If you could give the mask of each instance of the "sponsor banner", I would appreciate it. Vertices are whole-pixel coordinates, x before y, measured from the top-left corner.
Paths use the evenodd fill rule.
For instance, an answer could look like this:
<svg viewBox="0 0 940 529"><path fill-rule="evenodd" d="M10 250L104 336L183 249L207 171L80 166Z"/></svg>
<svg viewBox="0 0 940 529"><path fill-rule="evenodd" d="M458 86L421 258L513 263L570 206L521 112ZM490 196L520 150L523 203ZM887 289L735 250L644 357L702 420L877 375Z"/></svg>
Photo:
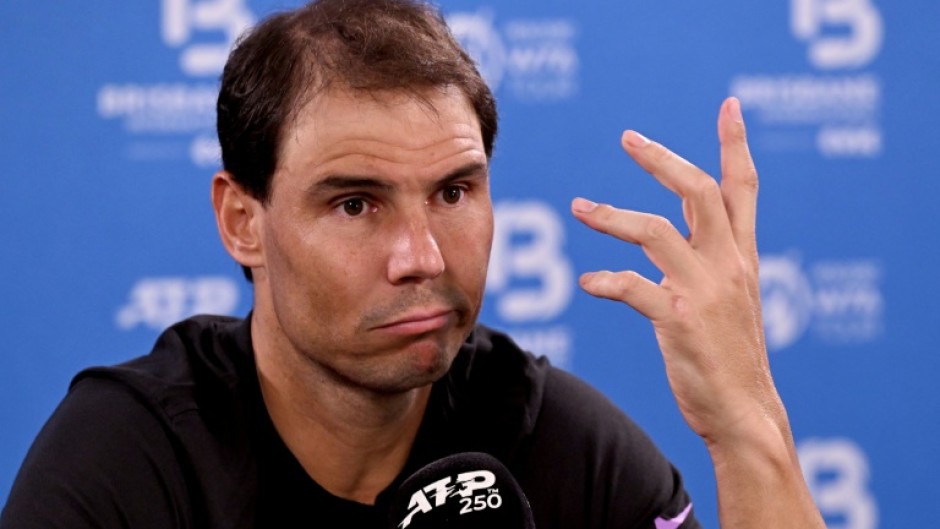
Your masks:
<svg viewBox="0 0 940 529"><path fill-rule="evenodd" d="M161 39L167 53L178 54L178 72L168 73L166 80L154 82L137 79L115 79L100 86L97 92L96 107L99 119L116 122L123 132L125 140L124 155L128 161L140 162L189 160L196 167L211 169L220 166L219 146L215 135L215 108L218 91L218 79L230 50L237 38L256 21L245 0L162 0L159 21Z"/></svg>
<svg viewBox="0 0 940 529"><path fill-rule="evenodd" d="M833 260L822 260L805 264L798 258L791 255L762 255L760 263L760 279L764 321L767 345L771 351L786 349L797 343L806 333L810 333L817 339L829 345L856 345L870 342L880 337L885 331L885 305L882 283L883 273L882 266L875 259Z"/></svg>
<svg viewBox="0 0 940 529"><path fill-rule="evenodd" d="M872 0L790 0L790 29L793 38L805 45L807 70L784 73L754 72L740 72L730 79L729 93L741 99L742 108L753 117L749 123L749 133L755 146L771 152L815 152L826 158L873 158L881 156L884 142L882 120L884 81L871 67L882 48L884 33L881 13Z"/></svg>
<svg viewBox="0 0 940 529"><path fill-rule="evenodd" d="M492 8L481 8L474 12L454 12L447 15L447 22L455 36L477 63L482 74L492 90L499 95L507 95L518 101L529 103L548 103L570 99L578 94L580 61L577 47L578 27L574 20L567 18L515 18L499 21Z"/></svg>
<svg viewBox="0 0 940 529"><path fill-rule="evenodd" d="M222 276L207 276L203 277L145 277L136 282L131 289L126 304L119 308L115 314L115 323L118 328L126 331L142 327L158 332L183 319L200 314L234 315L239 305L240 292L238 283L233 278Z"/></svg>
<svg viewBox="0 0 940 529"><path fill-rule="evenodd" d="M814 500L830 529L877 529L879 520L877 501L870 491L871 479L868 456L853 440L845 438L807 438L798 443L798 454L803 474Z"/></svg>
<svg viewBox="0 0 940 529"><path fill-rule="evenodd" d="M681 468L705 526L718 526L710 462L674 407L649 323L617 303L592 298L577 287L577 273L602 268L636 270L655 282L660 276L643 252L585 228L568 214L568 201L576 194L666 216L682 226L679 201L628 161L617 142L621 129L636 127L717 176L720 165L713 118L722 95L741 98L762 183L760 212L761 271L764 325L773 365L797 432L804 473L830 528L929 526L930 469L940 462L929 440L938 437L938 412L935 294L940 294L930 212L940 170L937 92L940 88L940 42L935 5L925 0L785 0L769 7L739 0L718 6L675 1L558 3L445 0L440 3L456 37L465 45L497 96L503 121L493 166L495 232L481 321L508 332L520 345L596 385L637 420ZM4 498L30 443L79 369L144 354L165 326L198 313L246 315L252 291L217 240L208 198L209 181L220 162L214 127L218 79L227 53L240 33L271 12L301 4L303 0L159 0L139 9L107 0L97 3L6 2L0 6L5 38L2 112L5 171L2 216L6 281L0 291L9 308L0 337L8 352L0 415L11 430L0 442L0 501Z"/></svg>
<svg viewBox="0 0 940 529"><path fill-rule="evenodd" d="M550 205L542 200L502 200L494 204L494 236L486 287L487 303L492 306L495 317L487 320L499 328L507 329L520 346L534 353L547 356L556 366L565 367L570 365L574 336L569 326L563 323L565 313L571 303L575 287L575 280L572 262L565 249L565 225L559 213Z"/></svg>

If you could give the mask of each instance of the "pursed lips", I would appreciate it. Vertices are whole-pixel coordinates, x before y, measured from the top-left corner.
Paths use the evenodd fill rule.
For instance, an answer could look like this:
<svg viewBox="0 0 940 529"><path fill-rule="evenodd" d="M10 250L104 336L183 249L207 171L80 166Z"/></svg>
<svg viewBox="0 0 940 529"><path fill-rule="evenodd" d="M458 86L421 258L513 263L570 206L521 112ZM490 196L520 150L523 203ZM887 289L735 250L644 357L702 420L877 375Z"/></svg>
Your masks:
<svg viewBox="0 0 940 529"><path fill-rule="evenodd" d="M431 308L427 309L413 310L391 322L374 327L373 330L402 335L415 335L430 332L446 326L454 315L454 310L450 308Z"/></svg>

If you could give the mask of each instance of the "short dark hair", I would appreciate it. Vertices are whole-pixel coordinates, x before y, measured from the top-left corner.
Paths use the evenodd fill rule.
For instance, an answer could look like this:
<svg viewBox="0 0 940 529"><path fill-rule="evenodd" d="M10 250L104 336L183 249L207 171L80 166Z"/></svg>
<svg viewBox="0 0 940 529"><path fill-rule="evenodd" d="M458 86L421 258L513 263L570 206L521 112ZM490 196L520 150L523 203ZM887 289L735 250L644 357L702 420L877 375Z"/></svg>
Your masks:
<svg viewBox="0 0 940 529"><path fill-rule="evenodd" d="M270 181L277 167L282 139L300 111L314 96L332 87L355 92L406 91L421 99L428 88L453 86L466 96L479 121L486 155L491 156L497 130L497 112L493 96L469 55L460 47L437 9L417 0L317 0L295 10L276 14L266 19L241 38L230 55L223 72L217 107L217 124L223 167L252 196L264 203L270 198ZM243 267L246 277L251 280L250 269Z"/></svg>

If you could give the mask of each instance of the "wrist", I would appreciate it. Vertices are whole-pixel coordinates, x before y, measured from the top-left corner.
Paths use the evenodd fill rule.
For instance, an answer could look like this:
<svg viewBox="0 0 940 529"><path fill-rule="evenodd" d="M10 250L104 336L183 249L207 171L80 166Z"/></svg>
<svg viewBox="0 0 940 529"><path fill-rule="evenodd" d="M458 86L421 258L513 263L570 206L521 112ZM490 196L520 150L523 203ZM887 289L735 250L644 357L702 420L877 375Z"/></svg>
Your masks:
<svg viewBox="0 0 940 529"><path fill-rule="evenodd" d="M799 464L786 412L781 403L776 406L756 410L727 425L721 430L703 438L717 472L721 468L734 468L744 464L754 470L764 468L772 474L799 472Z"/></svg>
<svg viewBox="0 0 940 529"><path fill-rule="evenodd" d="M786 414L781 404L775 411L755 414L716 436L705 439L714 466L719 498L719 513L722 527L777 527L826 529L823 521L817 510L803 477Z"/></svg>

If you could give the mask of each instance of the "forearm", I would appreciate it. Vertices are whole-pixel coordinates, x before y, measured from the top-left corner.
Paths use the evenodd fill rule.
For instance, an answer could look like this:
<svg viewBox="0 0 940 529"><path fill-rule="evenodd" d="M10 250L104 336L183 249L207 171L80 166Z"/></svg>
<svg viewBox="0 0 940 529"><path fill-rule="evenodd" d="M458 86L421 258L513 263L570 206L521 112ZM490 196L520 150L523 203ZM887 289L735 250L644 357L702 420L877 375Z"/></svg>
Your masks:
<svg viewBox="0 0 940 529"><path fill-rule="evenodd" d="M815 528L824 529L825 525L804 482L791 433L782 404L777 413L763 414L747 421L749 423L717 440L705 440L714 464L718 494L720 528L725 529L759 528L766 529L810 529Z"/></svg>

